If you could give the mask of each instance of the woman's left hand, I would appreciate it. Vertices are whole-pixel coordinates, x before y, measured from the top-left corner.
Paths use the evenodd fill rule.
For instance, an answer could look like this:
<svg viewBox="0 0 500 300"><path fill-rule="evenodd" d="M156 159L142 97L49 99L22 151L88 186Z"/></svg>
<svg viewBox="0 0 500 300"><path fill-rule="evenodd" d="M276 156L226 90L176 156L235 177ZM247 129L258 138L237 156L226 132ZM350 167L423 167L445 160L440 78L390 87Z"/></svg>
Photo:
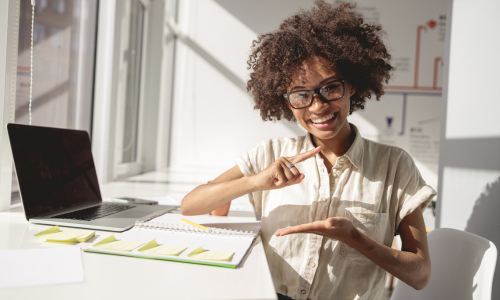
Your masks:
<svg viewBox="0 0 500 300"><path fill-rule="evenodd" d="M289 234L304 233L311 233L327 237L338 240L346 244L351 247L353 246L353 242L359 238L360 233L353 225L351 221L345 218L339 217L333 217L327 219L323 221L316 221L312 223L302 224L297 226L286 228L281 229L276 231L275 235L279 237L280 236L284 236Z"/></svg>

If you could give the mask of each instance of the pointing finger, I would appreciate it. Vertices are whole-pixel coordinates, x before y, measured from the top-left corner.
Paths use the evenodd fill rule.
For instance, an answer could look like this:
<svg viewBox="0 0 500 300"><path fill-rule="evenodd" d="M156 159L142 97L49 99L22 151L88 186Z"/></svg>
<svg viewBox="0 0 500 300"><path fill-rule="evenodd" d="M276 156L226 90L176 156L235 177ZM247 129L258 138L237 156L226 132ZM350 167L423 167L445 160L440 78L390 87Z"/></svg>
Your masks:
<svg viewBox="0 0 500 300"><path fill-rule="evenodd" d="M319 146L315 148L306 152L290 157L287 158L290 162L295 164L296 163L301 162L315 155L321 151L321 146Z"/></svg>

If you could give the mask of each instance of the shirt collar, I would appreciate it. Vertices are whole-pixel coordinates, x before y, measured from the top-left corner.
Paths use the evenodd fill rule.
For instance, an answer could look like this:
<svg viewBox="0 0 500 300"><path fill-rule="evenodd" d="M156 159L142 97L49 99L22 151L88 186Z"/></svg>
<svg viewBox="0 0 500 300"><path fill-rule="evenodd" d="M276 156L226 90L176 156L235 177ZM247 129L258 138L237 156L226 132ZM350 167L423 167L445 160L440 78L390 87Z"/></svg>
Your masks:
<svg viewBox="0 0 500 300"><path fill-rule="evenodd" d="M364 148L363 145L363 139L360 134L358 129L357 128L354 124L349 124L351 125L351 129L354 130L355 134L355 138L351 146L348 150L343 156L346 156L355 167L358 168L360 164L362 157Z"/></svg>
<svg viewBox="0 0 500 300"><path fill-rule="evenodd" d="M351 146L348 150L343 156L347 157L352 164L357 168L359 167L362 158L363 152L363 139L360 134L358 129L355 125L350 123L351 128L355 133L355 138ZM306 136L303 149L299 152L303 153L315 148L314 144L312 141L310 132ZM317 155L319 156L319 152Z"/></svg>

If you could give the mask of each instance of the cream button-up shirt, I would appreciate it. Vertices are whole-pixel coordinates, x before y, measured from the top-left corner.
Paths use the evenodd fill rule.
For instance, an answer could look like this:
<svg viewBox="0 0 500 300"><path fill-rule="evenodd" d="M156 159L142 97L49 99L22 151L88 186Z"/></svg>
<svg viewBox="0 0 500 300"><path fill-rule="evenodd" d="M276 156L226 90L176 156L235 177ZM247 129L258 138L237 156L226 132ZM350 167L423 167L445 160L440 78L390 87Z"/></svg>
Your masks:
<svg viewBox="0 0 500 300"><path fill-rule="evenodd" d="M359 230L375 240L390 247L401 220L420 206L423 210L437 193L425 183L409 154L399 148L378 143L362 138L355 126L350 124L357 136L350 148L343 156L339 157L331 170L327 170L323 160L319 154L295 165L306 177L301 183L277 190L254 192L248 196L256 212L262 215L261 224L263 244L275 286L277 292L297 300L316 299L381 299L384 289L386 272L380 267L354 249L336 240L313 234L296 234L278 237L273 234L279 229L339 216L350 219ZM261 142L258 146L235 161L244 175L255 174L265 169L281 156L289 157L308 151L314 148L310 135L300 137L273 139Z"/></svg>

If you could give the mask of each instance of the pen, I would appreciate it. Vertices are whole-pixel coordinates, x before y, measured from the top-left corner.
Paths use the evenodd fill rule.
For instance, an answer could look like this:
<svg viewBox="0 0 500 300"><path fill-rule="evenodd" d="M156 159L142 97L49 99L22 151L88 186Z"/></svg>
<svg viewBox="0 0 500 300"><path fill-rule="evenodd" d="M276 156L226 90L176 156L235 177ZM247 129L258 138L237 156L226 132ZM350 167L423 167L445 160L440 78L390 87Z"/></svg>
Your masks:
<svg viewBox="0 0 500 300"><path fill-rule="evenodd" d="M210 228L194 223L184 219L182 219L180 220L186 223L200 228L206 231L210 230L208 229Z"/></svg>

